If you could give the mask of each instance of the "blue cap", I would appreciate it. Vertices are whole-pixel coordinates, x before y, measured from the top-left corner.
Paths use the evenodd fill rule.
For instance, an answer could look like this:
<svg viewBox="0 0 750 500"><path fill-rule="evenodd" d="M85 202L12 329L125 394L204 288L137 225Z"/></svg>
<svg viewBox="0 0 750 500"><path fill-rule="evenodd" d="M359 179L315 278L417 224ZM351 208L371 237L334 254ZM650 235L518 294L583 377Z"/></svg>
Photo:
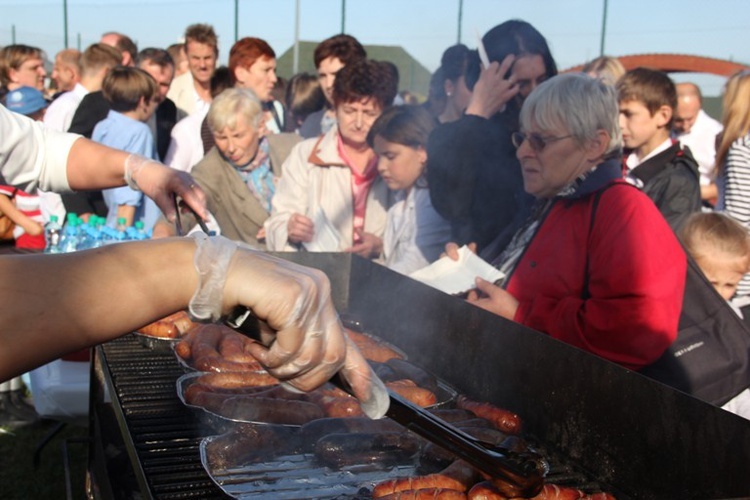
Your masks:
<svg viewBox="0 0 750 500"><path fill-rule="evenodd" d="M6 96L5 101L6 108L14 112L25 115L29 115L47 107L48 104L43 95L40 91L32 87L25 86L9 92Z"/></svg>

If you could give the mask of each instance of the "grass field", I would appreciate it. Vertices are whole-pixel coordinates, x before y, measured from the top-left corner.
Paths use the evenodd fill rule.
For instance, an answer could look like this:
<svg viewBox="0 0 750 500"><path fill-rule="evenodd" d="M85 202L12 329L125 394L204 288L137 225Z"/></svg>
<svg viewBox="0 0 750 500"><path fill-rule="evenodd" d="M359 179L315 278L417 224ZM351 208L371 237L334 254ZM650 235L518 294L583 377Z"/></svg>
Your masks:
<svg viewBox="0 0 750 500"><path fill-rule="evenodd" d="M86 442L73 442L77 440L85 440L88 436L88 429L67 424L42 450L38 467L34 466L34 455L37 445L56 427L57 421L43 420L37 423L17 428L0 427L0 500L60 500L66 498L66 484L63 454L63 443L67 442L72 490L72 498L77 500L85 498L85 478L87 447Z"/></svg>

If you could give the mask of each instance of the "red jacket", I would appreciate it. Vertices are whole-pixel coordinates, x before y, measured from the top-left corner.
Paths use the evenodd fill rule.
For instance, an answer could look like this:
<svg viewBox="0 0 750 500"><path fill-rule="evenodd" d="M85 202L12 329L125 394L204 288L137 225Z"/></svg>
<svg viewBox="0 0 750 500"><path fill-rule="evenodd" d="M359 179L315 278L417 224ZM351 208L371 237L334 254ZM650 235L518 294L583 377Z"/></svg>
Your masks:
<svg viewBox="0 0 750 500"><path fill-rule="evenodd" d="M592 212L597 195L590 194L579 199L558 199L550 209L510 277L506 289L520 302L515 321L626 367L637 370L657 360L676 338L685 284L687 264L685 253L671 229L654 204L646 195L621 181L615 181L613 185L601 192L592 224ZM583 298L586 282L588 286L587 299Z"/></svg>

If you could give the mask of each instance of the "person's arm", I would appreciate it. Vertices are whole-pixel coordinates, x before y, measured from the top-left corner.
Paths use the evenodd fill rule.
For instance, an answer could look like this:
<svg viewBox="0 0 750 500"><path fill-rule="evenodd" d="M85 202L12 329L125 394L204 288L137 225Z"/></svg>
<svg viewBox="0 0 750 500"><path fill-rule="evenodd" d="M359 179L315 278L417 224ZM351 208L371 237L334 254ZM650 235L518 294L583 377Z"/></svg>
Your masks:
<svg viewBox="0 0 750 500"><path fill-rule="evenodd" d="M0 193L0 213L4 214L18 226L22 227L26 233L32 236L35 236L43 233L44 229L40 223L32 219L17 209L15 205L10 198Z"/></svg>
<svg viewBox="0 0 750 500"><path fill-rule="evenodd" d="M9 379L65 354L111 340L188 306L197 317L216 320L240 305L250 308L256 317L264 321L273 341L268 348L255 343L253 353L272 374L303 390L310 390L322 384L339 370L348 379L359 398L373 411L367 414L382 416L387 406L387 394L360 353L346 338L330 297L330 283L321 271L303 267L262 253L241 248L227 239L198 237L123 243L92 250L60 255L27 255L0 257L0 277L5 291L0 317L4 326L0 331L0 381Z"/></svg>
<svg viewBox="0 0 750 500"><path fill-rule="evenodd" d="M126 175L148 196L154 200L169 219L173 220L174 210L171 197L174 193L181 197L202 216L206 217L204 194L188 174L179 172L154 161L141 161L125 152L106 147L74 134L62 133L47 130L39 123L0 107L0 129L3 139L0 149L0 170L7 183L18 186L27 191L25 186L38 187L47 191L65 192L71 189L78 190L111 188L126 185Z"/></svg>
<svg viewBox="0 0 750 500"><path fill-rule="evenodd" d="M529 294L519 302L514 320L536 330L544 332L557 339L632 369L640 369L659 358L676 337L683 300L687 266L686 256L676 237L654 205L644 196L628 186L616 186L601 195L587 247L588 270L587 274L588 291L587 298L575 291L563 297L550 297L540 292ZM506 290L521 297L520 288L529 284L516 281L519 271L517 267ZM545 276L536 278L541 283Z"/></svg>

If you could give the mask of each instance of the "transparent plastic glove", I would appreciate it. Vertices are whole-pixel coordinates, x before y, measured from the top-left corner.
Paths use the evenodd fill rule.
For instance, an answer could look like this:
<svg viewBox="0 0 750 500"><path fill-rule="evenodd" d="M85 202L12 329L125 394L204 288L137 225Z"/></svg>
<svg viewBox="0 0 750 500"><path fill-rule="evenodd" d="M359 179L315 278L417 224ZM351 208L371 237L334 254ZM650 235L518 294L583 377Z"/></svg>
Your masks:
<svg viewBox="0 0 750 500"><path fill-rule="evenodd" d="M196 235L197 246L195 261L201 278L199 288L190 304L190 312L197 318L218 319L239 305L249 308L263 324L262 335L265 345L257 344L250 346L251 352L271 374L298 390L309 391L323 384L338 372L347 380L367 415L376 418L382 417L387 409L389 400L385 388L356 347L348 341L330 297L330 284L327 277L321 271L305 267L241 246L224 238ZM223 298L217 292L221 287L224 291Z"/></svg>
<svg viewBox="0 0 750 500"><path fill-rule="evenodd" d="M147 196L154 200L169 221L173 222L176 214L173 202L173 195L176 194L201 217L205 219L207 215L205 194L188 173L176 170L153 160L138 155L130 154L125 161L124 179L130 188L141 191Z"/></svg>

